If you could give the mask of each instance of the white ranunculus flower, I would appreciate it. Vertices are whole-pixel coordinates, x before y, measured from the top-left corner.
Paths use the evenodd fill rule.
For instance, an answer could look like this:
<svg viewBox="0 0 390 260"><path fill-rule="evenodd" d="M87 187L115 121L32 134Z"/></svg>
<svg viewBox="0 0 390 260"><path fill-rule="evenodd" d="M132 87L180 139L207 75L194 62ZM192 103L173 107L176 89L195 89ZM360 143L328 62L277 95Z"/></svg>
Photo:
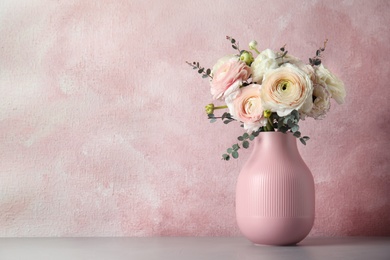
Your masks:
<svg viewBox="0 0 390 260"><path fill-rule="evenodd" d="M302 105L298 110L299 113L302 114L306 114L310 112L312 110L313 106L313 102L312 98L308 96Z"/></svg>
<svg viewBox="0 0 390 260"><path fill-rule="evenodd" d="M322 81L325 83L331 94L332 98L334 98L338 104L343 104L346 96L346 92L345 90L344 83L321 64L316 68L315 72L316 76L320 82Z"/></svg>
<svg viewBox="0 0 390 260"><path fill-rule="evenodd" d="M288 54L282 59L278 59L279 63L279 64L283 62L284 63L289 63L296 66L297 67L307 73L312 80L314 80L314 70L312 66L305 63L301 60L289 54ZM278 54L281 55L282 55L282 53Z"/></svg>
<svg viewBox="0 0 390 260"><path fill-rule="evenodd" d="M294 110L298 110L302 108L309 110L312 103L311 99L313 90L312 82L309 75L294 65L287 63L276 69L270 70L265 74L261 90L261 94L263 109L275 112L280 116L286 116Z"/></svg>
<svg viewBox="0 0 390 260"><path fill-rule="evenodd" d="M315 119L323 119L330 108L330 101L331 95L325 84L320 84L316 83L318 84L314 84L313 95L313 100L314 98L312 109L307 113L305 113L306 116L311 117Z"/></svg>
<svg viewBox="0 0 390 260"><path fill-rule="evenodd" d="M269 70L278 68L278 63L276 59L277 56L276 53L269 49L265 49L267 50L262 51L255 59L251 65L252 69L252 80L258 84L261 84L263 80L264 74Z"/></svg>

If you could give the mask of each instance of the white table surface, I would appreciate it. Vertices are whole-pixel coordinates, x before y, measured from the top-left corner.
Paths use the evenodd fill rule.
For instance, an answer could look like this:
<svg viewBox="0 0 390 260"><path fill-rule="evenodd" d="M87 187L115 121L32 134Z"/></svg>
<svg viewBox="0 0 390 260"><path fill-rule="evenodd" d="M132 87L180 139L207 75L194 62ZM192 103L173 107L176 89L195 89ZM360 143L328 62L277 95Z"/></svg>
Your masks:
<svg viewBox="0 0 390 260"><path fill-rule="evenodd" d="M252 244L244 238L238 237L153 237L151 238L0 238L0 260L7 260L104 260L143 260L158 259L171 260L175 259L194 260L215 260L219 259L228 260L257 260L262 259L267 260L322 259L337 260L335 259L374 260L379 259L390 260L390 237L377 237L313 238L307 238L296 246L283 247L269 246L257 246Z"/></svg>

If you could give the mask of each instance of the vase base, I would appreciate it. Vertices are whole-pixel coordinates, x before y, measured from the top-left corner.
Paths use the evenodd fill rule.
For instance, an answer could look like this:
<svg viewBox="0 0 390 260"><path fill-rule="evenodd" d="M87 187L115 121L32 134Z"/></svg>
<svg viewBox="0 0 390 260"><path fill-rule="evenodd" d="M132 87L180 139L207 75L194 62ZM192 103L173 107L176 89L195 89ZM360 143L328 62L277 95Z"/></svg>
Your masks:
<svg viewBox="0 0 390 260"><path fill-rule="evenodd" d="M269 244L271 245L265 244L258 244L254 243L255 246L262 247L268 247L277 246L292 247L297 246L297 243L288 244L284 245L273 245Z"/></svg>
<svg viewBox="0 0 390 260"><path fill-rule="evenodd" d="M309 233L313 225L314 220L314 216L304 217L266 217L244 216L237 214L237 222L242 234L254 244L264 245L285 246L294 246L305 238Z"/></svg>

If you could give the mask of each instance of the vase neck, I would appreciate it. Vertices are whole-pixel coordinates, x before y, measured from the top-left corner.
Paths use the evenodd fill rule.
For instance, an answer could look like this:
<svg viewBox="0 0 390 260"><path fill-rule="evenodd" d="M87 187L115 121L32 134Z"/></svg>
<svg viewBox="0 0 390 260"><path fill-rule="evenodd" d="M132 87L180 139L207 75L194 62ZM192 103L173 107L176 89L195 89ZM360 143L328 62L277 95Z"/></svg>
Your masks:
<svg viewBox="0 0 390 260"><path fill-rule="evenodd" d="M257 154L254 156L262 156L267 157L272 156L276 156L280 155L284 153L292 154L296 154L300 156L298 151L296 138L290 133L285 134L280 132L261 132L257 138L255 139L254 146L253 154Z"/></svg>

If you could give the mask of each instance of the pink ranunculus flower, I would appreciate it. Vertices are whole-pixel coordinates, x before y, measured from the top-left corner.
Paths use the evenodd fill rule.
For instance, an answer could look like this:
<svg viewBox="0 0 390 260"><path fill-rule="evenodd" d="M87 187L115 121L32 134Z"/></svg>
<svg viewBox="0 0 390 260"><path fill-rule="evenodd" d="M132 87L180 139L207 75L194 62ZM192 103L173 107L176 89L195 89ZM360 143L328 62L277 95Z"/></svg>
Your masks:
<svg viewBox="0 0 390 260"><path fill-rule="evenodd" d="M236 119L244 123L244 129L249 133L256 131L262 126L266 125L266 120L263 120L263 109L261 101L261 85L253 84L243 88L242 87L240 92L235 99L232 99L227 102L230 114Z"/></svg>
<svg viewBox="0 0 390 260"><path fill-rule="evenodd" d="M218 68L213 74L213 78L211 81L211 93L214 99L222 99L228 96L239 89L243 82L247 80L251 74L251 69L243 62L238 60L239 59L229 59Z"/></svg>
<svg viewBox="0 0 390 260"><path fill-rule="evenodd" d="M270 49L266 49L261 52L255 59L251 65L253 73L252 77L253 81L259 84L261 84L263 80L264 74L269 70L278 68L279 66L277 59L277 54L271 50Z"/></svg>
<svg viewBox="0 0 390 260"><path fill-rule="evenodd" d="M267 72L264 77L261 94L262 102L264 110L269 110L276 113L280 116L286 116L294 110L298 110L303 107L307 111L311 110L312 102L311 98L313 90L312 82L309 75L304 71L294 65L287 63L276 69Z"/></svg>
<svg viewBox="0 0 390 260"><path fill-rule="evenodd" d="M217 60L217 61L214 65L211 70L211 74L214 75L215 73L222 65L231 60L238 61L239 59L238 55L232 54L228 54L230 55L226 55Z"/></svg>

